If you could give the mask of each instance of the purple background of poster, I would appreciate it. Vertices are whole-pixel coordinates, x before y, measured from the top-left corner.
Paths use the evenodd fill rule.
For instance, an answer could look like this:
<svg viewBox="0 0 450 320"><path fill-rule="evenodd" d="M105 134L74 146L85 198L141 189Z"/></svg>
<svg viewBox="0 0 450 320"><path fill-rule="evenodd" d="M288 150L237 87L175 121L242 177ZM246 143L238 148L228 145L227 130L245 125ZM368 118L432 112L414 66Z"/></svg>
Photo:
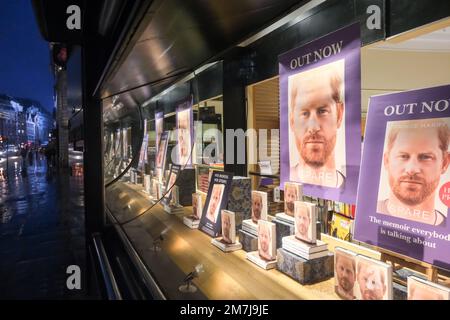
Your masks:
<svg viewBox="0 0 450 320"><path fill-rule="evenodd" d="M227 209L228 200L231 189L232 181L233 177L233 173L218 171L213 171L209 185L208 190L207 197L203 209L202 216L199 225L199 229L213 237L217 237L221 232L221 213L222 209ZM213 184L224 184L225 186L222 198L220 205L216 223L210 222L206 217L212 192ZM226 176L226 183L218 182L217 179L223 179L218 177L218 175Z"/></svg>
<svg viewBox="0 0 450 320"><path fill-rule="evenodd" d="M444 240L423 238L424 241L436 241L436 249L425 247L414 243L408 244L405 241L380 234L381 225L370 222L370 216L374 216L378 219L429 231L435 230L441 234L450 234L450 221L446 218L446 226L440 227L434 226L376 213L381 169L387 122L391 121L425 119L450 117L450 108L444 112L420 113L386 116L384 114L384 107L392 105L417 102L420 106L422 101L437 101L441 99L450 99L450 86L437 87L371 97L369 105L363 155L361 167L356 211L354 239L373 245L450 270L450 242ZM413 237L424 237L414 233L384 227L384 229L400 231L404 234Z"/></svg>
<svg viewBox="0 0 450 320"><path fill-rule="evenodd" d="M189 122L190 128L190 138L191 142L190 157L185 167L183 162L179 164L183 169L186 168L192 168L193 147L194 143L194 130L193 109L193 99L192 94L190 97L183 100L177 104L176 111L176 127L178 130L178 113L188 109L190 109L190 124ZM177 153L179 148L177 146Z"/></svg>
<svg viewBox="0 0 450 320"><path fill-rule="evenodd" d="M356 196L360 161L361 157L361 87L360 52L361 43L360 38L360 27L358 23L344 28L302 46L289 51L279 56L280 92L280 134L281 152L280 156L281 164L280 172L281 188L284 188L284 183L289 181L290 166L289 161L289 153L288 86L288 77L292 75L324 65L338 60L345 59L345 107L346 179L344 188L333 188L307 184L303 184L303 191L305 195L354 204L356 200ZM343 47L340 53L310 64L291 70L289 66L291 60L318 49L341 40L343 41Z"/></svg>

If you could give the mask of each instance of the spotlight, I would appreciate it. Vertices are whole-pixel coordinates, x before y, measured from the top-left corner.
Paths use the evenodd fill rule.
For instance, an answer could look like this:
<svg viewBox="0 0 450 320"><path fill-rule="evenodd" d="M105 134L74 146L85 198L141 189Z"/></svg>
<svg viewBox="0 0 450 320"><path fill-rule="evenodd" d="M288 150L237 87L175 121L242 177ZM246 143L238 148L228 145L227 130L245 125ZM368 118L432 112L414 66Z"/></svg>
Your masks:
<svg viewBox="0 0 450 320"><path fill-rule="evenodd" d="M179 291L185 293L194 293L197 291L197 287L191 282L196 278L198 278L200 274L204 272L204 268L202 264L197 264L199 265L195 266L194 270L187 275L184 279L183 282L184 284L179 287Z"/></svg>

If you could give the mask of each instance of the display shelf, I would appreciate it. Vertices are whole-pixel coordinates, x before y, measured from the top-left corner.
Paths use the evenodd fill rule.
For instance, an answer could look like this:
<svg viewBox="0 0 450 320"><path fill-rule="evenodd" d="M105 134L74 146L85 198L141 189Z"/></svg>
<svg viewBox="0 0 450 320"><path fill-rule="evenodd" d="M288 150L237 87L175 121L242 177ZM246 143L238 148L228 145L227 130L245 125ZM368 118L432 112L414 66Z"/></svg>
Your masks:
<svg viewBox="0 0 450 320"><path fill-rule="evenodd" d="M304 286L277 270L263 270L246 260L246 252L242 250L229 253L225 253L210 244L211 238L201 231L190 229L184 225L182 220L183 214L167 215L159 204L141 217L122 227L138 253L161 288L170 299L307 299L339 299L334 292L334 280L330 279L313 285ZM141 191L142 187L119 182L110 189L106 196L111 212L118 221L124 221L144 212L151 206L148 200ZM203 264L205 272L193 282L200 289L194 294L184 294L178 291L178 287L186 275L198 264ZM152 251L153 243L162 233L164 238L160 244L161 250L157 252ZM192 207L184 207L184 214L191 214Z"/></svg>
<svg viewBox="0 0 450 320"><path fill-rule="evenodd" d="M260 172L249 171L249 175L253 175L254 176L270 178L274 179L278 179L281 177L278 175L274 175L264 174L258 173Z"/></svg>

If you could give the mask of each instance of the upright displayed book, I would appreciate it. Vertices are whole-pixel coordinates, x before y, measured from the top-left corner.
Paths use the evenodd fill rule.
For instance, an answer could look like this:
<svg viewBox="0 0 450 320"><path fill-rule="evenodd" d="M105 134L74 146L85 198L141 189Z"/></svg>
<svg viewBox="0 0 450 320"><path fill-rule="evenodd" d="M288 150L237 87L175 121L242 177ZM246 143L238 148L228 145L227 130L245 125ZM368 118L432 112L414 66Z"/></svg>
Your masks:
<svg viewBox="0 0 450 320"><path fill-rule="evenodd" d="M187 216L183 217L183 223L190 228L195 229L197 229L199 225L202 214L203 207L201 194L197 193L193 193L192 196L192 214Z"/></svg>
<svg viewBox="0 0 450 320"><path fill-rule="evenodd" d="M274 223L262 220L258 220L258 251L248 252L246 256L248 260L249 260L258 266L264 269L268 270L276 267L277 263L276 250L276 227Z"/></svg>
<svg viewBox="0 0 450 320"><path fill-rule="evenodd" d="M316 227L317 215L316 205L308 202L298 201L294 201L294 235L288 236L282 238L282 249L283 249L293 254L306 260L312 260L328 256L328 249L327 244L321 241L317 241Z"/></svg>
<svg viewBox="0 0 450 320"><path fill-rule="evenodd" d="M337 295L346 300L393 300L393 270L391 265L369 257L338 247L335 247L335 291Z"/></svg>
<svg viewBox="0 0 450 320"><path fill-rule="evenodd" d="M341 298L345 300L352 300L356 299L355 293L356 275L356 260L357 254L352 251L344 249L345 248L335 247L334 264L334 283L335 293Z"/></svg>
<svg viewBox="0 0 450 320"><path fill-rule="evenodd" d="M237 241L236 236L236 230L235 213L231 211L227 210L222 210L221 215L222 233L222 237L212 239L211 243L220 249L225 252L230 252L238 250L242 248L242 245Z"/></svg>
<svg viewBox="0 0 450 320"><path fill-rule="evenodd" d="M276 214L276 218L287 223L294 224L294 202L301 200L303 195L302 188L302 183L286 182L284 185L284 212Z"/></svg>
<svg viewBox="0 0 450 320"><path fill-rule="evenodd" d="M307 202L299 201L295 201L294 204L295 238L310 244L315 244L317 239L317 208L315 204Z"/></svg>
<svg viewBox="0 0 450 320"><path fill-rule="evenodd" d="M415 276L409 276L407 279L407 289L408 293L407 298L409 300L450 300L450 288Z"/></svg>
<svg viewBox="0 0 450 320"><path fill-rule="evenodd" d="M259 191L251 191L251 218L247 219L242 222L242 228L243 230L257 236L258 230L258 220L267 220L267 193Z"/></svg>
<svg viewBox="0 0 450 320"><path fill-rule="evenodd" d="M389 264L361 255L356 256L356 286L355 295L358 300L393 300L393 283L392 266Z"/></svg>

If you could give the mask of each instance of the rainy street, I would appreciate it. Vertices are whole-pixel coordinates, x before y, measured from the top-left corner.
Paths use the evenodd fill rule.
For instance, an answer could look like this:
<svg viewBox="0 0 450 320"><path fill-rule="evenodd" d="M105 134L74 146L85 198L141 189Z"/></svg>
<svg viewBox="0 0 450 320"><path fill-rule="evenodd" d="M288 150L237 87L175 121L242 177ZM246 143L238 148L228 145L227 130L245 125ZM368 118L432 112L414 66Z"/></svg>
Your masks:
<svg viewBox="0 0 450 320"><path fill-rule="evenodd" d="M6 166L6 159L2 159L0 182L0 257L0 299L54 299L75 298L83 292L69 292L66 287L66 268L70 265L84 266L85 261L83 203L83 182L82 177L72 177L68 174L58 173L54 167L47 168L46 159L39 154L34 156L31 162L27 159L24 164L21 157L12 157L8 159L8 170Z"/></svg>

